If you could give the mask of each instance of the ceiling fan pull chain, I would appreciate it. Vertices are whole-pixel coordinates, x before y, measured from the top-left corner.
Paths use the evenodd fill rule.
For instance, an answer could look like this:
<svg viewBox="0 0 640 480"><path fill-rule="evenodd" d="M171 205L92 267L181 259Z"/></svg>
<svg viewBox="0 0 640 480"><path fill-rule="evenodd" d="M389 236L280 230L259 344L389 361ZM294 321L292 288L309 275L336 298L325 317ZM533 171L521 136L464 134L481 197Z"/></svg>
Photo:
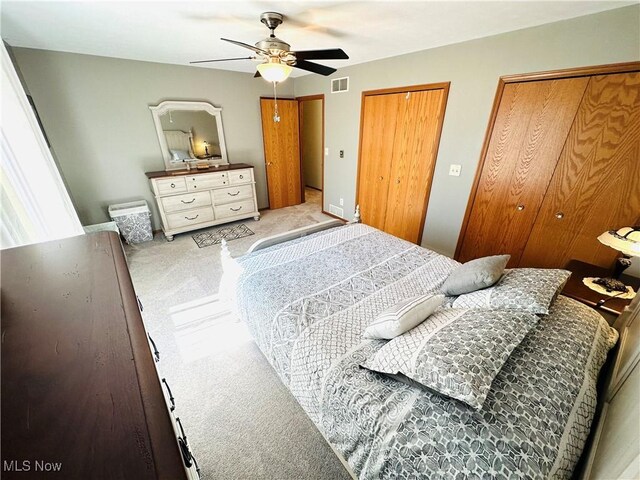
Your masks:
<svg viewBox="0 0 640 480"><path fill-rule="evenodd" d="M273 82L274 96L274 114L273 119L275 123L280 122L280 118L278 110L277 97L276 86L277 82Z"/></svg>

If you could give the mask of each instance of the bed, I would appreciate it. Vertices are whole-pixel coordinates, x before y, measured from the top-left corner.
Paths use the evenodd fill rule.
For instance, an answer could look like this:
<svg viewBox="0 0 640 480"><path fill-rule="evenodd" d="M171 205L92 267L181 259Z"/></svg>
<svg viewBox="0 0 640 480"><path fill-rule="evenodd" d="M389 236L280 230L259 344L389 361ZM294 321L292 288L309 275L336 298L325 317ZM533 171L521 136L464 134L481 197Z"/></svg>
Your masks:
<svg viewBox="0 0 640 480"><path fill-rule="evenodd" d="M438 291L451 271L459 264L454 260L358 223L329 229L252 252L231 262L227 258L221 291L232 298L238 315L246 322L258 346L307 414L359 478L570 478L587 439L596 406L596 379L609 351L617 341L617 333L592 309L560 295L549 311L514 350L494 380L481 411L454 400L359 366L385 345L386 341L363 339L363 331L378 313L399 301L423 292Z"/></svg>

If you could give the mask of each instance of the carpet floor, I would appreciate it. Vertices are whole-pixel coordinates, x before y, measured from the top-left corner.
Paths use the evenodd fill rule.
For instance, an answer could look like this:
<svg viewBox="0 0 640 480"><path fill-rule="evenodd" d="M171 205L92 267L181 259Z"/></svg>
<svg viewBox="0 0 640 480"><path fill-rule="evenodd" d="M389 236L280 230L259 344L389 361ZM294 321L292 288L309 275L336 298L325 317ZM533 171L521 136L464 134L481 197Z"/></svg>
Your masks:
<svg viewBox="0 0 640 480"><path fill-rule="evenodd" d="M159 369L170 385L176 400L176 414L183 422L191 448L201 468L203 479L351 479L350 475L254 343L244 325L221 306L217 294L221 273L219 244L199 249L189 233L176 235L174 242L167 242L160 233L150 242L125 247L134 286L144 306L143 315L145 324L160 350ZM319 192L307 190L307 203L272 211L263 211L261 221L243 220L255 235L230 241L228 245L233 257L242 255L255 241L270 235L329 219L320 209Z"/></svg>

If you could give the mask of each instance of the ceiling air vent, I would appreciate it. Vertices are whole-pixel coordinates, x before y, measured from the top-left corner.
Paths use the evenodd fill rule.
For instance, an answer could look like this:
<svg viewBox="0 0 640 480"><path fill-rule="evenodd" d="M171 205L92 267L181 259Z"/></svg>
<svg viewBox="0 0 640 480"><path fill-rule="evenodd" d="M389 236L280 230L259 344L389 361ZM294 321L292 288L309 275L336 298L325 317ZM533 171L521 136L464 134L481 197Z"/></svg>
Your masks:
<svg viewBox="0 0 640 480"><path fill-rule="evenodd" d="M331 83L331 93L337 93L346 92L348 91L349 81L349 77L345 77L341 78L333 79Z"/></svg>

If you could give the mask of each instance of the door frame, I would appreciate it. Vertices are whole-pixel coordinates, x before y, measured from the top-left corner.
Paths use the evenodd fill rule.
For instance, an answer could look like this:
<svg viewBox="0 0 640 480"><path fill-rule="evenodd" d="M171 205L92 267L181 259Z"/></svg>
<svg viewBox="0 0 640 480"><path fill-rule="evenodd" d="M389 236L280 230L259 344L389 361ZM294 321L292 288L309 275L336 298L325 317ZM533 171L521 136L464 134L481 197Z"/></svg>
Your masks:
<svg viewBox="0 0 640 480"><path fill-rule="evenodd" d="M363 91L361 95L361 104L357 168L356 183L356 206L359 202L359 190L361 169L364 113L365 99L369 96L373 96L400 93L405 93L420 91L437 90L441 89L445 92L440 113L442 119L436 133L437 143L434 154L435 158L431 170L431 181L427 187L424 204L422 209L421 220L417 244L421 245L428 206L435 169L437 161L441 139L441 135L443 127L451 82L440 82L438 83L424 84Z"/></svg>
<svg viewBox="0 0 640 480"><path fill-rule="evenodd" d="M627 62L621 63L553 70L521 74L507 75L499 77L493 104L486 130L482 147L467 205L460 230L455 252L454 259L459 258L479 185L495 123L505 86L511 83L521 83L535 81L578 77L583 76L591 76L605 74L626 73L640 71L640 62Z"/></svg>
<svg viewBox="0 0 640 480"><path fill-rule="evenodd" d="M321 154L321 169L322 173L321 182L321 209L322 213L329 214L324 209L325 172L324 170L325 166L325 94L314 94L313 95L309 95L297 97L298 105L299 127L300 137L302 136L302 131L304 127L302 114L303 104L306 101L321 100L322 109L321 107L322 118L321 122L322 126L322 130L321 137L322 141ZM300 154L301 188L302 202L306 202L305 193L304 174L302 152L302 141L299 142Z"/></svg>

